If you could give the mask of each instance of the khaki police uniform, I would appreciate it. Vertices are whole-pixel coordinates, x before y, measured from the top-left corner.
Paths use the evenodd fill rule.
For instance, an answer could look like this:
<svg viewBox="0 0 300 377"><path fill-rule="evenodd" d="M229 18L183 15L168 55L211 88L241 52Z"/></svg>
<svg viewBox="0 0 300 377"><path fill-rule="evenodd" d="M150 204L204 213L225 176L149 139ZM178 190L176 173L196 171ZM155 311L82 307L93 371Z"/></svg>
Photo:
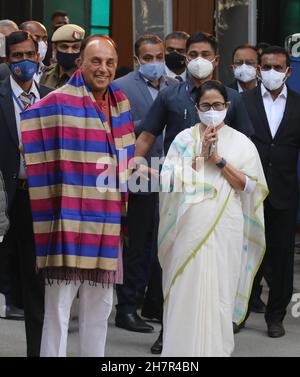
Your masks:
<svg viewBox="0 0 300 377"><path fill-rule="evenodd" d="M53 89L57 89L66 84L77 68L75 67L69 70L65 70L57 63L55 63L46 68L40 80L40 85L43 85ZM51 40L53 43L64 42L74 42L83 41L85 34L85 30L79 26L74 24L67 24L62 26L54 32Z"/></svg>

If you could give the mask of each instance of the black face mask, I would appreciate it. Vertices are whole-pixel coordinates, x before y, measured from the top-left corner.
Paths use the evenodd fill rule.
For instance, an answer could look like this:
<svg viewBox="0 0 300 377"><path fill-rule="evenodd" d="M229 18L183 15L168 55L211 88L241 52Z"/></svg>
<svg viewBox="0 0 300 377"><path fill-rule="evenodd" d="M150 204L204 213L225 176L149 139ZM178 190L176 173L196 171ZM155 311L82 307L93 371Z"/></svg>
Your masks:
<svg viewBox="0 0 300 377"><path fill-rule="evenodd" d="M56 58L59 65L66 70L77 67L75 62L78 57L79 59L80 53L65 53L58 51L57 50Z"/></svg>
<svg viewBox="0 0 300 377"><path fill-rule="evenodd" d="M171 53L165 55L166 66L172 71L175 70L179 70L185 68L186 64L186 59L184 55L179 54L175 51Z"/></svg>

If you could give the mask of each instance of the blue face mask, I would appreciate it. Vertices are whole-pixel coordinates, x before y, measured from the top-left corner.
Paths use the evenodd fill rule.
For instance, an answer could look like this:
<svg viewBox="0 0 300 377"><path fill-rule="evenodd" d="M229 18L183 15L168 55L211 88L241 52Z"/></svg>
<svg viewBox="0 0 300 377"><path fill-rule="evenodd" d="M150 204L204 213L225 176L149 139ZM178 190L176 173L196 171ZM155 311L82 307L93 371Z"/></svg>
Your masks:
<svg viewBox="0 0 300 377"><path fill-rule="evenodd" d="M165 64L163 63L153 63L149 64L140 64L139 69L139 71L143 77L144 76L147 79L151 81L159 80L165 73Z"/></svg>
<svg viewBox="0 0 300 377"><path fill-rule="evenodd" d="M25 82L31 80L36 72L37 72L38 64L37 62L28 60L24 60L16 63L11 63L9 66L11 71L16 78L22 82Z"/></svg>

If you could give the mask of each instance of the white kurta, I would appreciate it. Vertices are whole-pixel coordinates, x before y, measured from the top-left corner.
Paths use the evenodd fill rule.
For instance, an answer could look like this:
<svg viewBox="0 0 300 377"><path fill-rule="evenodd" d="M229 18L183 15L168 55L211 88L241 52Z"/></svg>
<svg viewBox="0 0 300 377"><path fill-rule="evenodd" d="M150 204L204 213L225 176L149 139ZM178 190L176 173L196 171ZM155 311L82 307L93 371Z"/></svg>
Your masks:
<svg viewBox="0 0 300 377"><path fill-rule="evenodd" d="M258 154L254 145L246 136L225 125L219 132L218 152L231 165L257 181L257 186L253 194L236 193L217 167L208 162L200 169L194 195L184 193L161 193L160 200L159 257L163 272L163 287L165 300L164 315L164 336L162 356L178 357L221 356L230 356L234 348L234 342L232 325L233 313L236 321L240 322L246 314L251 285L264 253L265 248L262 203L267 193L266 183ZM161 174L175 170L173 157L193 157L202 151L198 124L192 128L184 131L177 136L170 149ZM191 188L192 184L183 178L186 187Z"/></svg>

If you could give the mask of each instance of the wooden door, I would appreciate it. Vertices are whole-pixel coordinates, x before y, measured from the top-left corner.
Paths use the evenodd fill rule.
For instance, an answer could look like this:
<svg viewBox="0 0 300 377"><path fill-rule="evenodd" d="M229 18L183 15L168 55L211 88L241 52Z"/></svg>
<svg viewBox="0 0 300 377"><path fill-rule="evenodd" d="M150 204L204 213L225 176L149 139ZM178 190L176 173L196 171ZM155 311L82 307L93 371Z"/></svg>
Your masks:
<svg viewBox="0 0 300 377"><path fill-rule="evenodd" d="M189 32L187 33L191 34L197 32L202 31L213 34L214 26L214 0L173 0L173 30Z"/></svg>
<svg viewBox="0 0 300 377"><path fill-rule="evenodd" d="M132 0L111 0L111 36L116 43L118 47L119 63L119 67L126 67L133 68L133 17Z"/></svg>

